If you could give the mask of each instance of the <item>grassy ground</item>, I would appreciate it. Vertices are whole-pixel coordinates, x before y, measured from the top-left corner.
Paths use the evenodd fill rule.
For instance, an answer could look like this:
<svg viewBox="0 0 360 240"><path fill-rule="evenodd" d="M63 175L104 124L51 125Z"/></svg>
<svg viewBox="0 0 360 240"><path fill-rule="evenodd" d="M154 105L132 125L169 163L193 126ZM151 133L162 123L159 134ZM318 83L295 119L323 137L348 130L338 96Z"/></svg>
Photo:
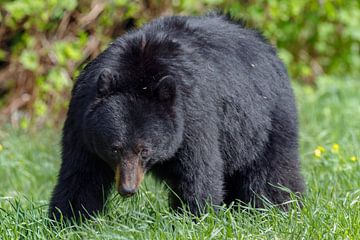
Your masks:
<svg viewBox="0 0 360 240"><path fill-rule="evenodd" d="M124 200L114 194L107 203L108 211L94 219L77 225L59 224L52 225L47 218L47 204L56 176L59 163L59 133L48 130L32 133L3 127L0 132L0 239L61 239L188 239L301 239L360 239L360 110L359 97L360 81L347 79L332 81L328 79L320 79L318 89L295 86L301 120L301 155L303 171L307 182L307 193L303 200L303 209L296 208L296 203L287 214L274 208L270 208L254 211L250 210L223 209L217 214L210 212L193 221L188 215L179 215L169 212L166 197L166 187L147 178L139 194L132 198Z"/></svg>

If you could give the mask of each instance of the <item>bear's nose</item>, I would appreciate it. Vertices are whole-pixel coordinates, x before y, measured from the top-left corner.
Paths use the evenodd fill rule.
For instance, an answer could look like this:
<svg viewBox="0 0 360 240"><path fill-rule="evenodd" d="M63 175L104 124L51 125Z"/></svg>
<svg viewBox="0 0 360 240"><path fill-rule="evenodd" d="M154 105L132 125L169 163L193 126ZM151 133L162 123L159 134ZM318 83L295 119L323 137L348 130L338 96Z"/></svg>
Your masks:
<svg viewBox="0 0 360 240"><path fill-rule="evenodd" d="M119 188L119 192L121 196L125 197L129 197L135 194L137 190L136 188L132 188L127 186L122 186Z"/></svg>

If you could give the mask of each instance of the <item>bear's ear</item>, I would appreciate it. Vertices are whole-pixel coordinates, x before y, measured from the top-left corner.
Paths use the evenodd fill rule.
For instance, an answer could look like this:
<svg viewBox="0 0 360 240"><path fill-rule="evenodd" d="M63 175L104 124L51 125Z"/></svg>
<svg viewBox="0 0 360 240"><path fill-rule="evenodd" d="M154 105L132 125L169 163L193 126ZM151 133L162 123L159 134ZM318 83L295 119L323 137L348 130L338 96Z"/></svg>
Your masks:
<svg viewBox="0 0 360 240"><path fill-rule="evenodd" d="M116 84L118 77L117 73L115 73L108 69L103 69L99 75L98 77L97 84L97 93L99 97L105 96L110 94L115 91L116 87Z"/></svg>
<svg viewBox="0 0 360 240"><path fill-rule="evenodd" d="M176 83L174 78L170 76L166 76L162 78L161 78L158 83L155 90L155 93L159 100L162 101L167 102L171 102L175 99L176 95Z"/></svg>

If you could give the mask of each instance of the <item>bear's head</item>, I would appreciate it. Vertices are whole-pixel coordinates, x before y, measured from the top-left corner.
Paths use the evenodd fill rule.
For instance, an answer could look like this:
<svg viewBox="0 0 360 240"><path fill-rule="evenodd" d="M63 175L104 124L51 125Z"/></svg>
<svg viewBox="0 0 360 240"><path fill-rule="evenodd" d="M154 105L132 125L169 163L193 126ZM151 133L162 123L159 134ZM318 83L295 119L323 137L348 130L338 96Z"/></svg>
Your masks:
<svg viewBox="0 0 360 240"><path fill-rule="evenodd" d="M184 124L183 119L184 112L181 102L181 95L179 91L179 76L172 73L166 65L159 63L154 52L152 60L144 58L144 54L130 54L122 51L122 57L127 56L127 60L121 66L121 59L117 68L98 65L102 68L91 71L97 73L96 80L96 95L86 111L83 121L85 126L83 131L85 140L93 151L113 169L115 173L116 190L123 196L130 196L136 192L143 178L145 172L151 169L154 164L167 160L173 157L180 146L182 141Z"/></svg>

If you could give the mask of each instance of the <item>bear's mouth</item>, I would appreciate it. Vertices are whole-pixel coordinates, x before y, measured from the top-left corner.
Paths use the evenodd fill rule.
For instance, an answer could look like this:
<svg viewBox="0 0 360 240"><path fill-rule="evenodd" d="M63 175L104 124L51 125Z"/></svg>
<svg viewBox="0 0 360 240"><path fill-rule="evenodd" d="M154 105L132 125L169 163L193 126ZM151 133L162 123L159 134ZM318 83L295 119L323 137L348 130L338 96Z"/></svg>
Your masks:
<svg viewBox="0 0 360 240"><path fill-rule="evenodd" d="M121 196L125 197L129 197L135 194L137 191L143 179L144 175L144 169L142 165L138 156L135 156L130 158L122 164L118 163L115 169L115 181L116 189Z"/></svg>

